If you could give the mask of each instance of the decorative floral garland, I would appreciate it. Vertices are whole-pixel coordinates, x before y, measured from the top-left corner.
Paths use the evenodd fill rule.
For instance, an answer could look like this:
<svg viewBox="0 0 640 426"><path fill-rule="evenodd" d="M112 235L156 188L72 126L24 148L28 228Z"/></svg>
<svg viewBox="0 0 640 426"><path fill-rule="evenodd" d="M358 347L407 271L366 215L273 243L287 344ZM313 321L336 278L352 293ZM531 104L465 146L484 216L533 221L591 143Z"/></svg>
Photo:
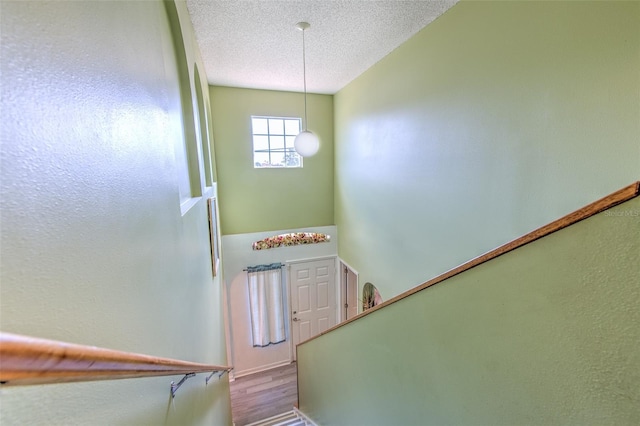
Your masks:
<svg viewBox="0 0 640 426"><path fill-rule="evenodd" d="M319 233L300 232L302 233L295 233L283 234L265 238L265 239L254 242L252 245L253 250L260 250L287 246L291 246L305 244L312 244L330 241L330 235Z"/></svg>

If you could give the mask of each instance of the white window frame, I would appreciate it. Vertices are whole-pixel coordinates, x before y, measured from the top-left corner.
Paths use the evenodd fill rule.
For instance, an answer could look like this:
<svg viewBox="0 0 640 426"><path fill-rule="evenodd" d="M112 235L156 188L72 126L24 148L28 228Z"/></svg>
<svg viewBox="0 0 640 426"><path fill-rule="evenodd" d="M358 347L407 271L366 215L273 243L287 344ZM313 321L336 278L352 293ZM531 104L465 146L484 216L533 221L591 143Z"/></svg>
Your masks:
<svg viewBox="0 0 640 426"><path fill-rule="evenodd" d="M251 116L252 153L253 151L252 159L253 167L257 169L280 169L303 168L303 157L296 152L293 147L292 137L294 137L302 130L302 119L298 117L264 116L261 115ZM267 119L267 132L256 132L254 125L254 119ZM282 120L283 133L271 133L271 127L268 120ZM271 155L275 153L284 153L285 157L285 165L283 166L272 164ZM269 158L269 165L258 165L258 161L256 161L256 152L263 153L267 153ZM298 129L296 133L287 132L287 127L284 120L294 120L299 122ZM256 136L267 139L267 149L256 149ZM283 138L284 143L283 148L271 148L272 138ZM286 161L287 155L292 155L294 162L297 158L298 165L286 165ZM292 142L287 146L287 137Z"/></svg>

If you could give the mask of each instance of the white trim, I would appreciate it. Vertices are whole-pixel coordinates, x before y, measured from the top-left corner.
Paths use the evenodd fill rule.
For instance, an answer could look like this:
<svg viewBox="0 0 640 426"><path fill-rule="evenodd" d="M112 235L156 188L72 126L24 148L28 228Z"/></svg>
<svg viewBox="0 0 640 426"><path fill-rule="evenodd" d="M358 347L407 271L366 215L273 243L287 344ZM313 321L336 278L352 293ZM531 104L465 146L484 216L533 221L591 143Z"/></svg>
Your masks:
<svg viewBox="0 0 640 426"><path fill-rule="evenodd" d="M325 260L336 259L339 257L336 255L328 255L326 256L308 258L292 260L288 260L284 262L287 267L293 264L303 263L316 261Z"/></svg>
<svg viewBox="0 0 640 426"><path fill-rule="evenodd" d="M336 268L339 275L337 282L338 282L338 287L339 313L338 317L339 322L343 322L347 320L344 306L346 302L344 295L343 288L343 284L346 288L347 283L342 281L344 281L344 276L342 272L341 267L343 265L352 272L353 272L356 278L356 301L358 301L359 295L359 286L360 284L359 273L354 269L347 263L338 256L337 260L338 264ZM356 302L356 315L360 312L360 308L359 303Z"/></svg>
<svg viewBox="0 0 640 426"><path fill-rule="evenodd" d="M317 426L317 424L308 416L301 411L296 407L293 407L293 411L300 417L301 417L312 426Z"/></svg>
<svg viewBox="0 0 640 426"><path fill-rule="evenodd" d="M276 368L291 364L293 362L290 360L284 360L286 361L281 361L274 363L250 369L241 371L234 371L234 378L237 378L253 374L270 370Z"/></svg>
<svg viewBox="0 0 640 426"><path fill-rule="evenodd" d="M186 200L182 203L180 205L181 212L181 216L183 216L194 206L203 198L200 196L196 197L192 197Z"/></svg>
<svg viewBox="0 0 640 426"><path fill-rule="evenodd" d="M353 272L357 275L355 276L359 276L359 272L349 264L341 258L338 256L337 255L338 261L342 263Z"/></svg>
<svg viewBox="0 0 640 426"><path fill-rule="evenodd" d="M215 182L211 185L213 186L205 186L204 189L203 194L203 198L210 198L216 195L214 195Z"/></svg>
<svg viewBox="0 0 640 426"><path fill-rule="evenodd" d="M282 269L284 274L284 278L285 305L285 323L286 327L287 343L289 347L289 358L290 362L296 362L295 352L296 350L293 344L292 331L292 326L291 299L290 288L291 290L290 281L291 281L290 266L291 265L284 261L284 265Z"/></svg>
<svg viewBox="0 0 640 426"><path fill-rule="evenodd" d="M215 195L217 187L215 182L212 186L207 186L203 187L202 196L192 197L184 201L180 204L181 216L183 216L194 206L203 199L207 199Z"/></svg>

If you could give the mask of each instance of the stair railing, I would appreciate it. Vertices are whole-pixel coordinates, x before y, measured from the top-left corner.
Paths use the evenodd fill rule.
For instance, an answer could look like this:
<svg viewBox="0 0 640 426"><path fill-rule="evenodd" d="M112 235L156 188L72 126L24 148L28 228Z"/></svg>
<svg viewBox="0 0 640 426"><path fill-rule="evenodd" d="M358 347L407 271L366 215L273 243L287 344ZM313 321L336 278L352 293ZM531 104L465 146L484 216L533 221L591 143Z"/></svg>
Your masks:
<svg viewBox="0 0 640 426"><path fill-rule="evenodd" d="M0 333L0 382L1 386L30 385L135 378L158 376L185 375L179 383L171 382L170 389L173 398L177 390L187 379L198 373L211 373L205 380L206 385L214 374L221 376L233 368L229 366L211 365L158 357L74 344L7 333Z"/></svg>
<svg viewBox="0 0 640 426"><path fill-rule="evenodd" d="M468 270L516 249L553 233L638 196L640 195L640 180L623 188L611 194L567 215L486 253L470 260L442 274L404 292L349 319L330 328L302 342L298 346L302 345L341 327L358 320L378 310L383 308Z"/></svg>

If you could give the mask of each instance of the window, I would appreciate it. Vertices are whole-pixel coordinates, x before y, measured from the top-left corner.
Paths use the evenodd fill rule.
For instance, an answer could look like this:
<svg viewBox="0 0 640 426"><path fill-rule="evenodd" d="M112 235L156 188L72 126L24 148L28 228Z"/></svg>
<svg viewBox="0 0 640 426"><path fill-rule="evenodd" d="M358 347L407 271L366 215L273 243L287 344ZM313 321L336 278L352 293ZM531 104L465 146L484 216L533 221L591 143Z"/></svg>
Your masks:
<svg viewBox="0 0 640 426"><path fill-rule="evenodd" d="M254 168L293 168L302 167L302 157L294 151L294 139L301 130L301 118L274 117L252 116L253 160L254 164Z"/></svg>

